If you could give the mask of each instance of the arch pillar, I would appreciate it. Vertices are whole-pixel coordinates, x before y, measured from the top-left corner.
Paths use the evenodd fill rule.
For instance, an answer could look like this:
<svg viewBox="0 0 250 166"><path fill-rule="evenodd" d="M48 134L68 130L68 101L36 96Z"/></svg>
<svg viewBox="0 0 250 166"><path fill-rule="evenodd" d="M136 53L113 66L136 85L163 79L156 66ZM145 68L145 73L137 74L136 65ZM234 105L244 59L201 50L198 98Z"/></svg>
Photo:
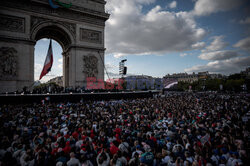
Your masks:
<svg viewBox="0 0 250 166"><path fill-rule="evenodd" d="M79 87L85 87L86 89L87 82L87 78L90 77L94 77L98 79L104 80L104 63L103 65L104 59L104 50L100 48L92 48L92 49L81 46L73 46L66 50L68 51L63 53L63 76L64 87L70 87L74 88Z"/></svg>

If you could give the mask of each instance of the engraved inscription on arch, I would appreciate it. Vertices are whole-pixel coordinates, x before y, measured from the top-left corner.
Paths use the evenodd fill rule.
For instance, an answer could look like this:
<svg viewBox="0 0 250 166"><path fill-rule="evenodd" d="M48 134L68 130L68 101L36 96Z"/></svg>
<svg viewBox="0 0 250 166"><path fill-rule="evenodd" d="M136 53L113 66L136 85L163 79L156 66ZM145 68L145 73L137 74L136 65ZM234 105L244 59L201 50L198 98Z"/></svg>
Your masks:
<svg viewBox="0 0 250 166"><path fill-rule="evenodd" d="M15 32L17 32L24 33L25 31L25 18L13 16L0 14L0 30Z"/></svg>
<svg viewBox="0 0 250 166"><path fill-rule="evenodd" d="M80 31L80 40L85 42L89 42L93 43L102 44L102 32L100 31L98 31L86 29L81 28Z"/></svg>

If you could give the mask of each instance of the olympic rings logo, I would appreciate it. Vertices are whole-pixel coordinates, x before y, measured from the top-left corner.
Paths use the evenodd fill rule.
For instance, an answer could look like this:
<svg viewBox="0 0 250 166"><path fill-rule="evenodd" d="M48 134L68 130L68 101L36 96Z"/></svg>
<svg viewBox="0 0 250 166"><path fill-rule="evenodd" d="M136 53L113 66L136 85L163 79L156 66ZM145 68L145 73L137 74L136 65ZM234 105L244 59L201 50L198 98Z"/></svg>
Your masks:
<svg viewBox="0 0 250 166"><path fill-rule="evenodd" d="M49 3L51 7L55 9L59 8L59 5L66 8L70 8L72 5L71 1L70 3L64 3L59 1L61 0L56 0L54 1L58 3L56 4L60 4L58 5L54 4L52 0L49 0Z"/></svg>

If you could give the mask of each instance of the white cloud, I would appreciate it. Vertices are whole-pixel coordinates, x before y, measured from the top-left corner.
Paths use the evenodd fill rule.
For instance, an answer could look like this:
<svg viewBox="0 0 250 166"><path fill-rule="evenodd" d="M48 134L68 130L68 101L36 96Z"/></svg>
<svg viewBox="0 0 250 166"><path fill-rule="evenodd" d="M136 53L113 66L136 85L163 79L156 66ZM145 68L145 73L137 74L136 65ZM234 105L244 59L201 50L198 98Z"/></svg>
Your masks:
<svg viewBox="0 0 250 166"><path fill-rule="evenodd" d="M181 53L180 56L183 57L187 56L187 53Z"/></svg>
<svg viewBox="0 0 250 166"><path fill-rule="evenodd" d="M236 57L238 58L234 58L225 60L209 62L208 64L204 65L199 65L191 67L192 68L185 69L185 72L197 72L208 71L214 73L230 74L239 72L247 67L249 67L250 61L250 57Z"/></svg>
<svg viewBox="0 0 250 166"><path fill-rule="evenodd" d="M177 7L177 2L176 1L172 1L169 5L170 8L172 9Z"/></svg>
<svg viewBox="0 0 250 166"><path fill-rule="evenodd" d="M104 64L106 65L105 66L107 70L111 69L110 70L120 67L119 66L109 62Z"/></svg>
<svg viewBox="0 0 250 166"><path fill-rule="evenodd" d="M63 61L63 59L61 58L57 60L59 61L57 62L62 63Z"/></svg>
<svg viewBox="0 0 250 166"><path fill-rule="evenodd" d="M44 65L36 63L35 66L35 71L37 71L42 70L43 66Z"/></svg>
<svg viewBox="0 0 250 166"><path fill-rule="evenodd" d="M116 58L120 58L126 56L126 54L117 53L113 56Z"/></svg>
<svg viewBox="0 0 250 166"><path fill-rule="evenodd" d="M40 80L43 84L44 83L57 76L61 76L62 74L62 66L63 66L62 64L58 64L57 67L58 68L52 67L52 68L51 72L50 72ZM34 80L39 80L40 75L43 68L43 64L37 63L35 63L35 73L34 71L35 75Z"/></svg>
<svg viewBox="0 0 250 166"><path fill-rule="evenodd" d="M38 63L35 63L34 67L35 65L35 67L34 71L35 75L34 79L37 80L39 80L40 75L43 67L43 65Z"/></svg>
<svg viewBox="0 0 250 166"><path fill-rule="evenodd" d="M150 4L155 2L157 0L134 0L138 3L143 4Z"/></svg>
<svg viewBox="0 0 250 166"><path fill-rule="evenodd" d="M202 53L199 57L200 59L207 60L223 60L230 59L241 55L239 54L235 51L228 50L224 50L222 51L218 51L206 53Z"/></svg>
<svg viewBox="0 0 250 166"><path fill-rule="evenodd" d="M219 12L223 11L227 11L237 7L241 4L242 0L197 0L195 4L195 6L193 12L194 15L201 16L210 15L210 14Z"/></svg>
<svg viewBox="0 0 250 166"><path fill-rule="evenodd" d="M245 38L237 42L234 46L235 47L239 48L243 50L245 50L249 52L250 52L250 37L246 37L248 38Z"/></svg>
<svg viewBox="0 0 250 166"><path fill-rule="evenodd" d="M203 50L201 51L203 52L207 52L216 51L220 50L224 48L229 44L223 41L224 37L222 36L215 36L211 38L214 40L211 42L209 46L208 46Z"/></svg>
<svg viewBox="0 0 250 166"><path fill-rule="evenodd" d="M40 40L44 41L49 41L49 39L47 38L44 38Z"/></svg>
<svg viewBox="0 0 250 166"><path fill-rule="evenodd" d="M176 12L163 11L161 7L157 6L145 14L142 11L142 4L153 2L151 1L125 0L108 0L107 3L107 9L111 15L110 14L110 19L106 23L106 46L108 54L114 54L115 57L120 57L124 55L133 54L139 55L148 54L162 54L170 52L175 52L191 50L193 45L200 41L204 37L206 33L204 29L198 27L195 21L188 12L182 12L174 13Z"/></svg>
<svg viewBox="0 0 250 166"><path fill-rule="evenodd" d="M193 49L201 49L205 47L206 43L204 42L198 42L194 44L191 46Z"/></svg>
<svg viewBox="0 0 250 166"><path fill-rule="evenodd" d="M62 64L58 64L57 68L58 67L60 69L64 68L63 67L63 65Z"/></svg>

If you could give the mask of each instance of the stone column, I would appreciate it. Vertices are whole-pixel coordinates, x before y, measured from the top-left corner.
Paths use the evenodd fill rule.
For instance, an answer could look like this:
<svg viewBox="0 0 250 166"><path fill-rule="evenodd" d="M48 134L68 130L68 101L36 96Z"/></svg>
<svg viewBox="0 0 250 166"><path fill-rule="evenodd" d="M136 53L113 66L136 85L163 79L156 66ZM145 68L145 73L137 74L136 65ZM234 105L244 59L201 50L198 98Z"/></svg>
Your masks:
<svg viewBox="0 0 250 166"><path fill-rule="evenodd" d="M23 87L27 87L27 90L31 88L33 84L34 80L34 43L32 42L20 42L22 41L16 42L12 42L8 41L10 42L0 42L0 59L1 63L0 70L0 93L7 92L22 91Z"/></svg>

